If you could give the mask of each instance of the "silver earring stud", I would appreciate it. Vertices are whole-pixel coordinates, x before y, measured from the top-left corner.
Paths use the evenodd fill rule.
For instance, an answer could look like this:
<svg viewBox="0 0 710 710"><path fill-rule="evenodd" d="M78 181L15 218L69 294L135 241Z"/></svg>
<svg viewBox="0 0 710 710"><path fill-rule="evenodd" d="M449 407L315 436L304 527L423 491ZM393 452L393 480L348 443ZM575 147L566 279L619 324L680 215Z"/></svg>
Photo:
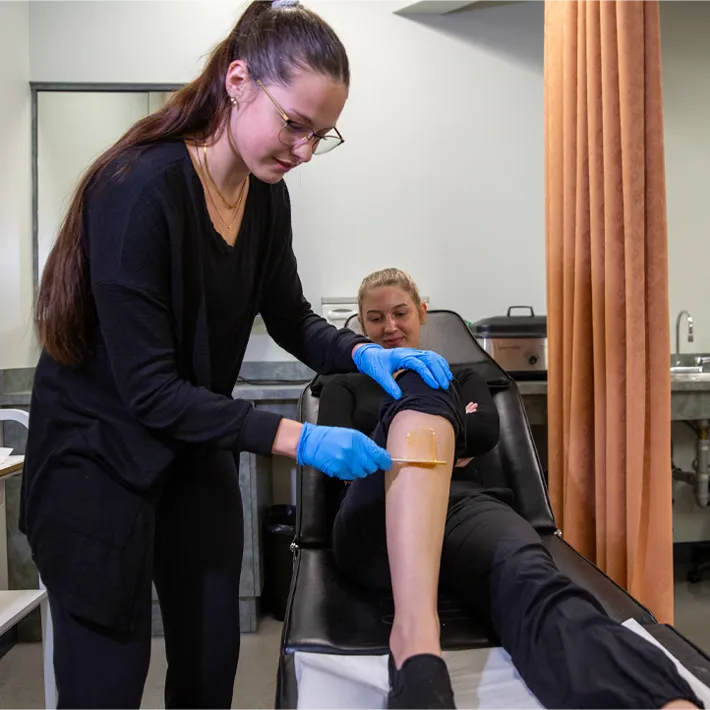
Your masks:
<svg viewBox="0 0 710 710"><path fill-rule="evenodd" d="M230 95L230 100L233 106L238 107L238 101L235 96Z"/></svg>

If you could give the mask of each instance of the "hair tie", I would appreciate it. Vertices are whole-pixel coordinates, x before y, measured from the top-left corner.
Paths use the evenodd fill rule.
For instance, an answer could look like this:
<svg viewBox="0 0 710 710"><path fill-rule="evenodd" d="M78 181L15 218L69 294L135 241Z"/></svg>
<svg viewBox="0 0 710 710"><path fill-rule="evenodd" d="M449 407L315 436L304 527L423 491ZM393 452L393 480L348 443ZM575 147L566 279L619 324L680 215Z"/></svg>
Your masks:
<svg viewBox="0 0 710 710"><path fill-rule="evenodd" d="M273 0L271 7L273 9L277 9L300 6L299 0Z"/></svg>

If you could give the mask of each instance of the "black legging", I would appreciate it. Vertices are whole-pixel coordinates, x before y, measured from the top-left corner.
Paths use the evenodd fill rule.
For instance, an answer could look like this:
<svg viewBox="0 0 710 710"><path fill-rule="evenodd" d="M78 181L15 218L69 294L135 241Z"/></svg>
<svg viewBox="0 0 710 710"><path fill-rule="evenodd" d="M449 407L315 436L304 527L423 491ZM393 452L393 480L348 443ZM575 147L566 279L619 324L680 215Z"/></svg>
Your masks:
<svg viewBox="0 0 710 710"><path fill-rule="evenodd" d="M446 591L468 604L484 619L489 620L526 684L544 706L551 708L660 708L673 699L685 699L702 706L663 652L607 616L595 597L560 573L536 531L510 507L511 491L485 491L472 482L452 481L442 553L440 584ZM380 472L351 483L336 516L333 531L333 546L336 562L344 572L358 582L376 588L389 589L391 585L386 542L384 473ZM380 445L386 442L387 426L398 410L412 409L449 418L446 392L424 392L414 377L399 379L404 392L402 399L385 407L373 437ZM461 429L460 423L454 418L455 431Z"/></svg>
<svg viewBox="0 0 710 710"><path fill-rule="evenodd" d="M243 547L243 515L237 468L232 453L218 451L196 465L171 473L157 511L154 574L163 619L168 667L165 692L166 708L230 708L240 645L239 610L239 587ZM151 585L148 577L144 582L132 632L120 634L77 619L66 612L48 589L55 634L55 668L60 708L139 708L149 664L151 640Z"/></svg>

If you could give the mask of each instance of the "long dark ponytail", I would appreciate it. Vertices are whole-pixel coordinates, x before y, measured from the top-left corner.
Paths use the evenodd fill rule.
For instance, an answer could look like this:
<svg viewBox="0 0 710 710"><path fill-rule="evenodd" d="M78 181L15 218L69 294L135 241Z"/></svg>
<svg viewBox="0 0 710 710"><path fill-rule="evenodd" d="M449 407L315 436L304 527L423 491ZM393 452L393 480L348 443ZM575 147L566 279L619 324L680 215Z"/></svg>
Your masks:
<svg viewBox="0 0 710 710"><path fill-rule="evenodd" d="M330 26L316 14L295 3L281 1L276 3L257 1L250 4L228 36L214 49L203 71L196 79L176 93L164 107L134 124L123 137L95 161L80 180L43 271L35 309L35 323L40 343L46 352L61 364L77 366L84 359L96 325L96 314L89 281L89 271L83 243L83 220L88 188L99 174L116 159L135 149L160 140L205 137L217 134L225 124L231 107L225 88L225 77L232 60L241 59L246 61L253 76L265 83L289 83L295 69L311 69L349 85L349 65L344 47Z"/></svg>

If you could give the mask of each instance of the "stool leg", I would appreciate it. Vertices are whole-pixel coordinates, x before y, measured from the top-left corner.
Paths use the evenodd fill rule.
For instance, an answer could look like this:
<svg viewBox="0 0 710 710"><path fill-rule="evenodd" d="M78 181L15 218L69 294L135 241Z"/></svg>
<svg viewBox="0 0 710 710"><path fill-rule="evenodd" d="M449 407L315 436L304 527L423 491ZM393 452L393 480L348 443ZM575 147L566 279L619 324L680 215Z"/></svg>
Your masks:
<svg viewBox="0 0 710 710"><path fill-rule="evenodd" d="M45 698L45 707L49 710L55 710L57 706L57 696L54 669L53 660L53 629L48 597L45 597L40 606L42 633L43 661L44 690ZM45 589L40 578L39 583L40 589Z"/></svg>

